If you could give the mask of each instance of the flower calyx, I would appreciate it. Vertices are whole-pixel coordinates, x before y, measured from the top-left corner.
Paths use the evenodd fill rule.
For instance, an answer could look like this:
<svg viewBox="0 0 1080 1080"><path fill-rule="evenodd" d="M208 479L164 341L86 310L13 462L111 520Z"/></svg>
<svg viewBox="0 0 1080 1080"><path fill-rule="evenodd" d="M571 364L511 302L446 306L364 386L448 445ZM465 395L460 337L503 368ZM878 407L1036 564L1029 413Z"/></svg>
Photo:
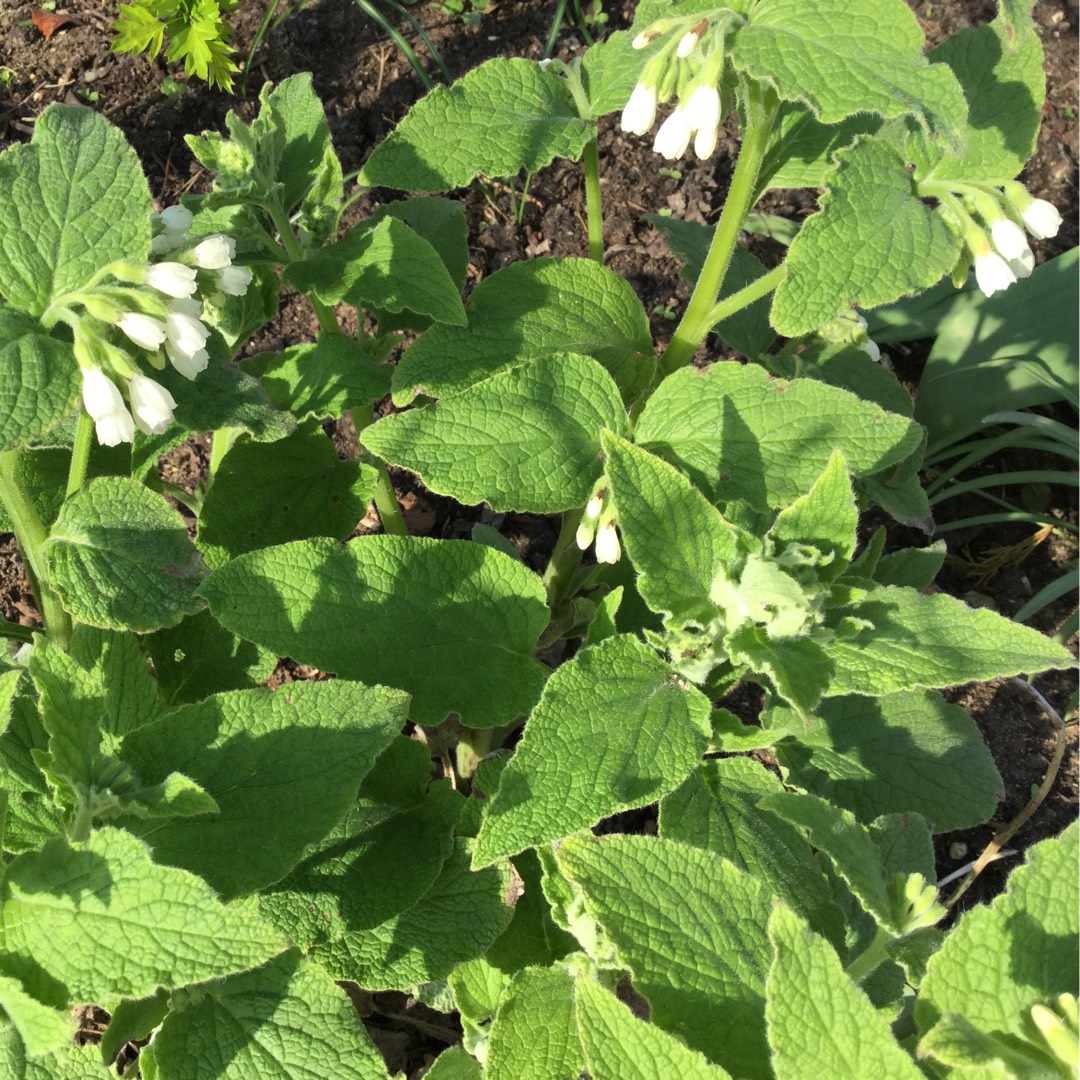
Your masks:
<svg viewBox="0 0 1080 1080"><path fill-rule="evenodd" d="M606 477L601 477L594 486L575 536L577 546L583 551L593 544L597 562L611 564L618 562L621 556L621 547L618 535L615 508L611 497L610 484Z"/></svg>

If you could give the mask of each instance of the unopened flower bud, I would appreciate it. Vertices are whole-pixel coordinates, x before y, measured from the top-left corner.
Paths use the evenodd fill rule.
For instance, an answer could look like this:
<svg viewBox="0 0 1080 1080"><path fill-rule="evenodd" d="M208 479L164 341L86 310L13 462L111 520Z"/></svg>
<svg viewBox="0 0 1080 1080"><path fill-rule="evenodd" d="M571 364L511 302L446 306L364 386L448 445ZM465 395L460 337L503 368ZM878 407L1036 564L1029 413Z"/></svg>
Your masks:
<svg viewBox="0 0 1080 1080"><path fill-rule="evenodd" d="M699 35L696 32L692 31L683 35L678 44L676 54L678 58L683 59L687 58L695 49L700 39Z"/></svg>
<svg viewBox="0 0 1080 1080"><path fill-rule="evenodd" d="M192 250L192 256L197 266L203 269L218 270L230 266L235 254L235 243L233 239L222 234L216 234L205 238Z"/></svg>
<svg viewBox="0 0 1080 1080"><path fill-rule="evenodd" d="M164 341L166 337L166 327L160 320L137 312L125 312L115 321L118 328L135 344L150 351L156 350Z"/></svg>
<svg viewBox="0 0 1080 1080"><path fill-rule="evenodd" d="M192 268L177 262L163 262L150 266L146 272L146 284L172 298L185 298L194 294L197 288L196 271Z"/></svg>

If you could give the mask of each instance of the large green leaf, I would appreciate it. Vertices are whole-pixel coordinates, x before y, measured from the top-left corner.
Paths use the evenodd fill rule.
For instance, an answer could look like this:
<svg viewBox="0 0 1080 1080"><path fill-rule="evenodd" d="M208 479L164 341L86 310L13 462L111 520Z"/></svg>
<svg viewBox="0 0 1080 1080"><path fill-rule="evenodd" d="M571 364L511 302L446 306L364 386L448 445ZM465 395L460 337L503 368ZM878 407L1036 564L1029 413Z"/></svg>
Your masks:
<svg viewBox="0 0 1080 1080"><path fill-rule="evenodd" d="M287 948L287 940L247 910L223 905L204 882L186 871L154 865L144 843L122 830L106 828L95 831L85 844L71 845L59 838L51 841L39 852L25 854L12 861L5 873L6 899L0 911L0 939L5 953L17 955L61 984L70 1001L96 1001L108 1010L122 997L145 997L161 986L176 988L256 967Z"/></svg>
<svg viewBox="0 0 1080 1080"><path fill-rule="evenodd" d="M308 845L321 840L351 807L362 777L404 724L408 705L404 695L381 687L369 688L340 679L327 682L300 682L274 693L259 689L220 694L184 707L126 737L122 753L144 780L156 782L174 770L194 779L217 801L220 813L139 827L137 822L126 822L152 845L155 860L199 873L220 895L233 896L259 889L285 876ZM240 850L246 853L243 859L229 857Z"/></svg>
<svg viewBox="0 0 1080 1080"><path fill-rule="evenodd" d="M897 1080L921 1080L923 1073L896 1041L885 1018L880 1015L863 991L848 978L834 949L789 908L778 905L769 920L769 937L776 954L768 975L766 1016L776 1080L863 1080L873 1076Z"/></svg>
<svg viewBox="0 0 1080 1080"><path fill-rule="evenodd" d="M0 295L34 315L40 315L53 300L84 285L94 273L117 259L146 259L150 245L150 193L137 156L120 131L97 113L82 107L53 104L38 117L31 143L11 147L0 156Z"/></svg>
<svg viewBox="0 0 1080 1080"><path fill-rule="evenodd" d="M99 627L147 632L175 625L204 605L196 592L206 572L200 556L188 538L184 520L160 496L133 480L121 477L100 477L90 481L66 501L48 537L45 555L51 583L66 608L80 621Z"/></svg>
<svg viewBox="0 0 1080 1080"><path fill-rule="evenodd" d="M881 141L866 136L836 154L837 167L819 213L808 219L791 245L785 265L788 272L776 291L771 312L772 324L782 334L796 338L833 319L852 307L873 308L930 286L954 266L961 244L939 215L919 200L902 156Z"/></svg>
<svg viewBox="0 0 1080 1080"><path fill-rule="evenodd" d="M974 722L962 708L948 704L937 692L900 692L876 698L853 696L825 699L815 711L818 721L808 728L792 710L777 708L770 713L770 727L786 730L789 736L774 749L789 784L808 790L852 811L865 824L886 813L914 811L928 819L939 833L973 826L989 819L1003 794L1002 781Z"/></svg>
<svg viewBox="0 0 1080 1080"><path fill-rule="evenodd" d="M23 446L46 435L59 424L75 405L81 390L79 370L70 346L44 334L36 323L13 311L0 308L0 452Z"/></svg>
<svg viewBox="0 0 1080 1080"><path fill-rule="evenodd" d="M153 1041L154 1060L161 1080L311 1080L348 1076L352 1080L386 1080L384 1060L366 1033L349 998L319 965L291 951L255 970L213 983L193 1003L171 1011Z"/></svg>
<svg viewBox="0 0 1080 1080"><path fill-rule="evenodd" d="M823 472L834 450L841 450L854 477L878 473L907 458L921 441L921 429L906 418L885 412L847 392L807 378L790 382L772 377L759 366L716 362L702 374L688 367L669 376L652 395L635 428L635 442L681 466L704 493L719 500L744 499L759 509L788 505L809 490Z"/></svg>
<svg viewBox="0 0 1080 1080"><path fill-rule="evenodd" d="M437 192L467 185L478 172L494 177L515 175L523 168L533 173L558 157L577 158L594 131L594 126L579 116L566 81L531 60L495 58L484 63L448 88L438 86L416 105L369 157L357 179L362 186L384 186L402 190Z"/></svg>
<svg viewBox="0 0 1080 1080"><path fill-rule="evenodd" d="M70 1014L45 1004L28 993L18 979L0 975L0 1008L10 1022L18 1031L28 1056L37 1057L71 1044L75 1033L75 1023Z"/></svg>
<svg viewBox="0 0 1080 1080"><path fill-rule="evenodd" d="M599 839L587 836L571 837L556 852L560 870L584 891L586 910L597 919L617 947L620 960L630 968L635 989L649 1000L652 1021L737 1076L763 1078L770 1076L765 1038L764 1007L765 975L771 959L766 927L773 899L760 882L714 853L655 838L616 835Z"/></svg>
<svg viewBox="0 0 1080 1080"><path fill-rule="evenodd" d="M557 840L618 811L648 804L679 784L702 756L710 733L708 700L697 690L677 680L666 663L632 635L620 635L583 650L553 674L527 723L524 737L501 776L498 790L487 804L474 858L479 866L545 841Z"/></svg>
<svg viewBox="0 0 1080 1080"><path fill-rule="evenodd" d="M645 387L655 368L646 312L630 285L621 277L588 259L538 259L513 263L481 282L469 297L467 327L435 326L405 352L394 371L393 390L395 403L405 405L419 392L439 397L455 394L504 369L557 352L588 354L606 367L627 399Z"/></svg>
<svg viewBox="0 0 1080 1080"><path fill-rule="evenodd" d="M616 386L606 370L589 357L557 353L497 374L452 397L423 408L389 416L364 431L364 444L381 458L417 472L431 491L451 495L466 504L486 501L495 511L559 512L584 505L599 474L600 428L625 429L626 415Z"/></svg>
<svg viewBox="0 0 1080 1080"><path fill-rule="evenodd" d="M508 723L531 709L543 686L544 668L530 656L549 618L541 580L519 562L480 544L372 535L344 545L324 540L305 541L249 553L213 573L202 588L215 616L225 627L278 653L348 678L399 687L412 693L411 719L433 727L454 710L471 726L485 727Z"/></svg>

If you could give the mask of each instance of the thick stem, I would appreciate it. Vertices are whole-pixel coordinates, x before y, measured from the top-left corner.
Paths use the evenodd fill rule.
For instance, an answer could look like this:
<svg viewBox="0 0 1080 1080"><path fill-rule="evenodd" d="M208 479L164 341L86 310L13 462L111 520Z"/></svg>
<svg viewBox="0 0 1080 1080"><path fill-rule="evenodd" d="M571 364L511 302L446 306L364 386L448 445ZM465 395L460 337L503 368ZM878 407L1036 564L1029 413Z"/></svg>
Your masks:
<svg viewBox="0 0 1080 1080"><path fill-rule="evenodd" d="M701 272L686 310L661 361L663 374L667 375L688 363L713 324L710 320L745 218L752 206L757 179L778 107L778 99L774 93L749 80L746 85L746 129L727 199Z"/></svg>
<svg viewBox="0 0 1080 1080"><path fill-rule="evenodd" d="M71 843L79 843L87 841L90 837L92 825L93 815L87 798L80 796L75 817L68 829L68 837Z"/></svg>
<svg viewBox="0 0 1080 1080"><path fill-rule="evenodd" d="M385 462L365 449L363 443L363 430L373 422L373 417L369 415L367 421L361 421L354 409L352 416L360 447L361 460L372 466L377 472L374 494L374 501L385 532L390 535L401 536L409 535Z"/></svg>
<svg viewBox="0 0 1080 1080"><path fill-rule="evenodd" d="M775 290L786 275L786 265L782 263L742 289L715 304L708 316L710 329Z"/></svg>
<svg viewBox="0 0 1080 1080"><path fill-rule="evenodd" d="M47 570L44 558L44 545L48 537L47 531L32 503L19 483L17 476L17 451L8 451L0 454L0 499L12 523L31 586L43 618L46 632L51 640L66 650L70 644L72 629L71 619L49 587Z"/></svg>
<svg viewBox="0 0 1080 1080"><path fill-rule="evenodd" d="M304 255L287 215L281 207L272 203L262 203L263 208L270 214L282 244L290 261L302 261ZM314 296L307 296L323 331L342 332L332 309Z"/></svg>
<svg viewBox="0 0 1080 1080"><path fill-rule="evenodd" d="M583 162L585 182L587 222L588 228L589 257L603 266L604 252L601 195L597 139L595 135L586 145L583 155Z"/></svg>
<svg viewBox="0 0 1080 1080"><path fill-rule="evenodd" d="M477 729L464 727L455 750L457 776L462 780L471 780L482 760L490 750L492 739L492 729Z"/></svg>
<svg viewBox="0 0 1080 1080"><path fill-rule="evenodd" d="M847 975L856 983L860 983L883 962L888 958L886 946L892 938L885 929L879 926L875 936L869 947L849 964L845 970Z"/></svg>
<svg viewBox="0 0 1080 1080"><path fill-rule="evenodd" d="M81 489L85 482L94 428L94 423L85 409L79 408L65 497L69 497Z"/></svg>
<svg viewBox="0 0 1080 1080"><path fill-rule="evenodd" d="M558 602L568 595L579 566L582 553L577 545L576 535L585 507L563 513L561 528L550 561L543 578L550 606L554 609Z"/></svg>

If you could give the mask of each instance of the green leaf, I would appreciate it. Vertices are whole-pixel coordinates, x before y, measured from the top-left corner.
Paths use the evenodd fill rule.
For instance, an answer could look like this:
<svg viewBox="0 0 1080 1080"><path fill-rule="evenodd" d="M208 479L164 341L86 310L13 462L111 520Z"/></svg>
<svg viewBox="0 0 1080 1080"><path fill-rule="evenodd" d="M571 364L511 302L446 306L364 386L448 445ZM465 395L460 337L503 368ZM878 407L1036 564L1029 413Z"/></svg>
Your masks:
<svg viewBox="0 0 1080 1080"><path fill-rule="evenodd" d="M859 135L876 133L882 125L881 118L868 113L852 115L837 123L824 124L817 120L811 108L798 102L787 101L782 104L772 131L759 177L759 189L812 188L825 186L834 169L833 158L836 151L849 145Z"/></svg>
<svg viewBox="0 0 1080 1080"><path fill-rule="evenodd" d="M183 518L158 495L133 480L121 477L101 477L90 481L66 501L46 543L45 556L51 583L66 608L80 621L99 627L147 632L174 625L204 605L196 593L205 573L201 557L189 540Z"/></svg>
<svg viewBox="0 0 1080 1080"><path fill-rule="evenodd" d="M174 770L195 779L218 803L219 813L212 816L173 821L142 828L136 822L127 822L153 846L155 860L199 873L220 895L235 896L261 888L283 877L297 861L306 846L322 839L342 818L354 800L360 781L406 720L406 703L401 693L337 681L292 683L275 694L261 688L221 694L182 708L126 737L122 753L145 781L156 782ZM242 850L244 859L229 857Z"/></svg>
<svg viewBox="0 0 1080 1080"><path fill-rule="evenodd" d="M933 180L983 181L997 185L1016 177L1035 151L1045 93L1044 61L1042 44L1030 24L1018 34L1000 17L986 25L959 30L930 53L930 60L948 64L962 86L970 108L963 155L946 155L932 166Z"/></svg>
<svg viewBox="0 0 1080 1080"><path fill-rule="evenodd" d="M155 1056L162 1080L313 1080L313 1076L382 1080L387 1076L383 1059L367 1035L350 1000L321 967L293 950L257 969L210 985L203 996L181 1010L172 1010L154 1040Z"/></svg>
<svg viewBox="0 0 1080 1080"><path fill-rule="evenodd" d="M523 739L502 775L495 797L486 804L483 824L476 848L474 865L481 866L530 846L559 839L616 812L650 803L679 784L702 756L710 733L708 700L695 689L680 681L655 653L631 635L619 635L580 652L554 672L527 723Z"/></svg>
<svg viewBox="0 0 1080 1080"><path fill-rule="evenodd" d="M467 505L485 501L495 510L552 513L583 506L599 474L600 428L626 429L626 415L616 386L607 371L588 356L555 353L519 367L505 369L461 393L426 407L387 417L364 431L364 445L384 460L414 470L431 491L452 496Z"/></svg>
<svg viewBox="0 0 1080 1080"><path fill-rule="evenodd" d="M122 997L147 997L159 986L173 988L221 977L259 965L288 946L284 938L243 909L223 906L204 882L185 871L154 865L144 844L124 831L108 828L96 830L86 844L72 845L61 839L50 840L42 851L19 856L9 864L4 879L6 898L0 913L3 951L17 954L62 984L70 1001L95 1001L108 1010Z"/></svg>
<svg viewBox="0 0 1080 1080"><path fill-rule="evenodd" d="M577 1077L585 1063L575 1023L574 980L563 968L526 968L515 976L503 999L491 1029L486 1068L487 1080L549 1080L554 1077Z"/></svg>
<svg viewBox="0 0 1080 1080"><path fill-rule="evenodd" d="M69 1046L37 1058L29 1058L15 1027L11 1025L0 1027L0 1074L15 1080L105 1080L111 1073L102 1063L98 1048L92 1045L80 1046Z"/></svg>
<svg viewBox="0 0 1080 1080"><path fill-rule="evenodd" d="M1080 929L1075 873L1078 855L1078 827L1075 821L1057 837L1039 842L1029 849L1026 863L1011 874L1006 891L989 904L966 911L940 951L930 959L915 1011L917 1026L923 1034L947 1014L961 1015L981 1030L1026 1037L1029 1006L1048 1002L1060 993L1078 994L1075 942Z"/></svg>
<svg viewBox="0 0 1080 1080"><path fill-rule="evenodd" d="M677 1038L635 1016L627 1006L586 976L576 979L576 1011L579 1036L585 1053L589 1076L596 1080L725 1080L731 1075L717 1065L709 1063L701 1054L689 1049Z"/></svg>
<svg viewBox="0 0 1080 1080"><path fill-rule="evenodd" d="M1061 1070L1061 1062L1053 1059L1030 1043L996 1033L989 1034L978 1029L962 1016L950 1014L942 1018L918 1043L919 1059L932 1058L937 1063L950 1066L949 1076L974 1077L979 1080L1034 1080L1065 1075Z"/></svg>
<svg viewBox="0 0 1080 1080"><path fill-rule="evenodd" d="M458 291L465 285L469 260L468 229L463 207L460 202L438 197L417 197L384 204L376 208L368 220L373 225L379 224L386 216L401 220L435 249Z"/></svg>
<svg viewBox="0 0 1080 1080"><path fill-rule="evenodd" d="M468 185L478 172L493 177L514 176L523 168L533 173L558 157L577 159L596 129L580 117L566 82L554 73L545 72L534 60L495 58L479 66L449 88L438 86L417 104L372 153L356 180L362 186L382 186L401 190L438 192Z"/></svg>
<svg viewBox="0 0 1080 1080"><path fill-rule="evenodd" d="M743 665L766 676L773 685L779 697L793 706L805 723L809 723L814 711L830 685L834 670L828 653L819 643L809 637L770 638L766 628L747 624L728 634L723 641L734 664ZM803 595L795 592L797 586L793 579L777 571L774 580L791 588L794 594L790 599L780 591L770 594L780 612L788 605L796 619L802 610ZM766 590L772 581L766 579L759 586L762 590L758 595L771 596ZM741 584L744 588L748 585L745 573ZM769 568L776 564L761 563Z"/></svg>
<svg viewBox="0 0 1080 1080"><path fill-rule="evenodd" d="M770 299L765 296L714 326L713 331L735 351L750 358L755 358L768 351L776 336L769 322ZM693 283L698 280L716 228L657 214L644 216L646 220L662 231L672 252L685 263L680 275ZM718 299L722 300L751 284L766 273L765 266L741 244L736 244Z"/></svg>
<svg viewBox="0 0 1080 1080"><path fill-rule="evenodd" d="M765 1038L764 1009L765 974L771 961L766 926L773 899L761 883L713 853L664 840L638 836L576 837L568 839L556 852L560 870L584 890L586 910L599 921L617 947L620 960L631 969L635 989L649 1000L652 1021L737 1076L764 1078L770 1076Z"/></svg>
<svg viewBox="0 0 1080 1080"><path fill-rule="evenodd" d="M231 630L270 649L342 677L400 687L413 695L410 717L418 724L435 726L454 710L468 726L487 727L508 723L531 708L542 688L545 669L530 656L549 618L541 580L517 561L480 544L370 535L343 546L328 540L306 541L246 554L212 574L202 589L216 618ZM434 591L441 597L438 606L430 603Z"/></svg>
<svg viewBox="0 0 1080 1080"><path fill-rule="evenodd" d="M777 744L775 751L788 783L818 795L853 812L865 824L886 813L917 812L932 822L937 833L978 825L990 818L1004 790L998 772L977 728L964 710L948 703L937 693L923 691L897 693L875 698L853 696L825 699L816 710L817 721L808 729L792 711L778 707L770 712L770 728L788 732L790 737Z"/></svg>
<svg viewBox="0 0 1080 1080"><path fill-rule="evenodd" d="M356 307L395 312L406 310L428 316L437 322L464 327L467 322L459 291L435 248L400 219L388 216L375 225L362 221L336 243L319 249L306 261L289 263L284 275L286 283L329 304L345 302Z"/></svg>
<svg viewBox="0 0 1080 1080"><path fill-rule="evenodd" d="M850 392L865 401L876 403L889 412L908 417L912 415L914 407L910 391L903 386L893 372L880 362L875 362L863 349L844 343L832 344L822 343L810 345L799 353L798 377L809 377Z"/></svg>
<svg viewBox="0 0 1080 1080"><path fill-rule="evenodd" d="M779 780L759 764L747 758L707 759L676 791L661 799L659 825L661 837L712 851L755 878L809 920L814 929L836 945L844 942L843 917L832 896L831 887L819 858L814 855L804 835L781 818L757 808L762 796L781 790Z"/></svg>
<svg viewBox="0 0 1080 1080"><path fill-rule="evenodd" d="M149 255L151 202L149 190L138 158L120 130L93 111L81 107L53 104L38 117L31 143L13 146L0 155L0 293L16 306L38 317L57 298L84 285L95 272L118 259L143 260Z"/></svg>
<svg viewBox="0 0 1080 1080"><path fill-rule="evenodd" d="M145 1040L161 1023L169 1011L169 995L163 988L150 997L139 999L123 999L111 1013L108 1026L101 1039L100 1050L102 1061L113 1061L126 1042Z"/></svg>
<svg viewBox="0 0 1080 1080"><path fill-rule="evenodd" d="M17 853L37 849L51 837L64 831L65 808L58 805L55 792L50 790L39 766L40 755L47 752L48 736L42 725L28 679L22 679L19 691L11 701L9 729L0 736L0 760L3 764L3 786L8 796L6 832L3 838L4 849Z"/></svg>
<svg viewBox="0 0 1080 1080"><path fill-rule="evenodd" d="M278 353L259 353L240 362L244 371L257 377L274 407L292 413L299 422L338 417L347 409L366 406L389 393L391 370L388 366L377 362L363 341L356 341L347 335L334 332L319 332L314 342L291 346Z"/></svg>
<svg viewBox="0 0 1080 1080"><path fill-rule="evenodd" d="M688 367L666 378L649 400L635 428L635 442L679 465L708 497L722 500L743 499L759 510L789 505L809 490L823 472L834 450L841 450L854 477L877 473L905 459L921 442L921 429L906 418L891 414L844 391L807 379L789 382L771 377L760 366L718 362L701 374Z"/></svg>
<svg viewBox="0 0 1080 1080"><path fill-rule="evenodd" d="M696 623L707 626L717 609L709 594L718 573L744 555L748 538L728 522L683 475L665 461L611 434L603 435L606 475L610 478L617 516L627 551L639 574L637 585L643 599L656 611L668 614L675 624Z"/></svg>
<svg viewBox="0 0 1080 1080"><path fill-rule="evenodd" d="M0 308L0 445L0 452L22 447L45 436L57 426L74 407L81 391L81 377L70 346L40 332L40 328L30 320L23 320L17 313Z"/></svg>
<svg viewBox="0 0 1080 1080"><path fill-rule="evenodd" d="M510 984L510 977L484 957L458 964L447 980L454 995L455 1005L466 1020L478 1025L494 1016L501 1000ZM523 902L524 896L517 903Z"/></svg>
<svg viewBox="0 0 1080 1080"><path fill-rule="evenodd" d="M5 976L0 976L0 1008L17 1030L23 1042L27 1057L37 1057L71 1044L75 1031L75 1024L67 1012L52 1008L28 994L19 980Z"/></svg>
<svg viewBox="0 0 1080 1080"><path fill-rule="evenodd" d="M1077 373L1080 368L1080 317L1071 301L1080 287L1080 252L1075 248L1036 268L1031 277L988 299L975 289L963 294L930 332L937 336L920 381L915 416L928 429L931 443L948 445L979 429L985 416L1001 410L1014 410L1059 400L1074 402L1080 392Z"/></svg>
<svg viewBox="0 0 1080 1080"><path fill-rule="evenodd" d="M460 1045L455 1045L441 1053L425 1076L425 1080L484 1080L481 1068L476 1059L470 1056Z"/></svg>
<svg viewBox="0 0 1080 1080"><path fill-rule="evenodd" d="M633 49L634 34L624 31L616 31L590 46L581 60L581 76L591 108L593 119L623 108L629 99L645 64L650 57L647 50Z"/></svg>
<svg viewBox="0 0 1080 1080"><path fill-rule="evenodd" d="M875 582L882 585L893 585L923 590L932 584L945 560L948 548L942 539L925 548L904 548L881 558L872 575Z"/></svg>
<svg viewBox="0 0 1080 1080"><path fill-rule="evenodd" d="M494 867L471 873L467 845L461 840L432 888L413 908L368 931L345 934L340 940L314 948L313 953L337 979L352 979L369 990L409 988L415 984L445 978L456 964L483 954L510 922L511 912L503 898L509 876Z"/></svg>
<svg viewBox="0 0 1080 1080"><path fill-rule="evenodd" d="M333 444L319 428L308 427L284 439L268 444L245 440L234 444L218 467L199 513L197 543L209 565L214 568L245 552L318 535L345 539L364 515L373 493L376 475L372 467L350 460L340 460Z"/></svg>
<svg viewBox="0 0 1080 1080"><path fill-rule="evenodd" d="M857 113L874 112L886 118L913 115L932 137L959 150L964 132L965 106L963 93L946 65L931 65L923 56L924 38L915 16L901 0L816 0L812 19L807 19L805 7L799 0L765 0L754 7L748 23L736 30L729 47L735 68L771 85L782 99L806 103L822 123L833 124Z"/></svg>
<svg viewBox="0 0 1080 1080"><path fill-rule="evenodd" d="M558 352L584 354L600 362L614 378L626 400L636 395L650 380L655 365L646 312L628 282L591 260L540 258L511 264L482 281L469 297L467 327L435 326L405 352L394 371L394 401L404 406L420 391L438 398L458 393L501 370Z"/></svg>
<svg viewBox="0 0 1080 1080"><path fill-rule="evenodd" d="M454 848L453 830L462 811L463 799L445 781L434 784L425 800L354 833L345 825L313 852L277 887L260 896L260 912L304 949L318 943L339 940L346 934L370 930L401 914L419 901L434 884Z"/></svg>
<svg viewBox="0 0 1080 1080"><path fill-rule="evenodd" d="M875 1075L893 1080L921 1080L923 1073L894 1039L887 1023L864 994L846 975L834 949L788 908L778 904L769 921L769 936L776 953L767 981L766 1017L776 1080L817 1080L824 1075L833 1080L864 1080Z"/></svg>
<svg viewBox="0 0 1080 1080"><path fill-rule="evenodd" d="M879 695L922 687L943 687L965 682L1073 666L1071 654L1037 631L1015 623L987 609L974 609L946 594L927 595L915 590L888 586L872 590L865 599L844 608L844 614L870 624L851 638L838 637L826 647L837 668L828 692L832 695L853 693Z"/></svg>
<svg viewBox="0 0 1080 1080"><path fill-rule="evenodd" d="M223 691L251 688L268 678L276 666L276 655L229 632L205 609L171 628L166 628L144 638L143 643L154 665L155 674L163 696L172 704L180 704L201 699Z"/></svg>
<svg viewBox="0 0 1080 1080"><path fill-rule="evenodd" d="M818 213L807 219L790 248L786 263L788 273L777 289L772 306L772 323L779 333L796 338L833 319L851 307L872 308L931 286L956 263L961 243L938 214L919 200L903 159L895 150L875 138L863 137L836 155L838 166Z"/></svg>

